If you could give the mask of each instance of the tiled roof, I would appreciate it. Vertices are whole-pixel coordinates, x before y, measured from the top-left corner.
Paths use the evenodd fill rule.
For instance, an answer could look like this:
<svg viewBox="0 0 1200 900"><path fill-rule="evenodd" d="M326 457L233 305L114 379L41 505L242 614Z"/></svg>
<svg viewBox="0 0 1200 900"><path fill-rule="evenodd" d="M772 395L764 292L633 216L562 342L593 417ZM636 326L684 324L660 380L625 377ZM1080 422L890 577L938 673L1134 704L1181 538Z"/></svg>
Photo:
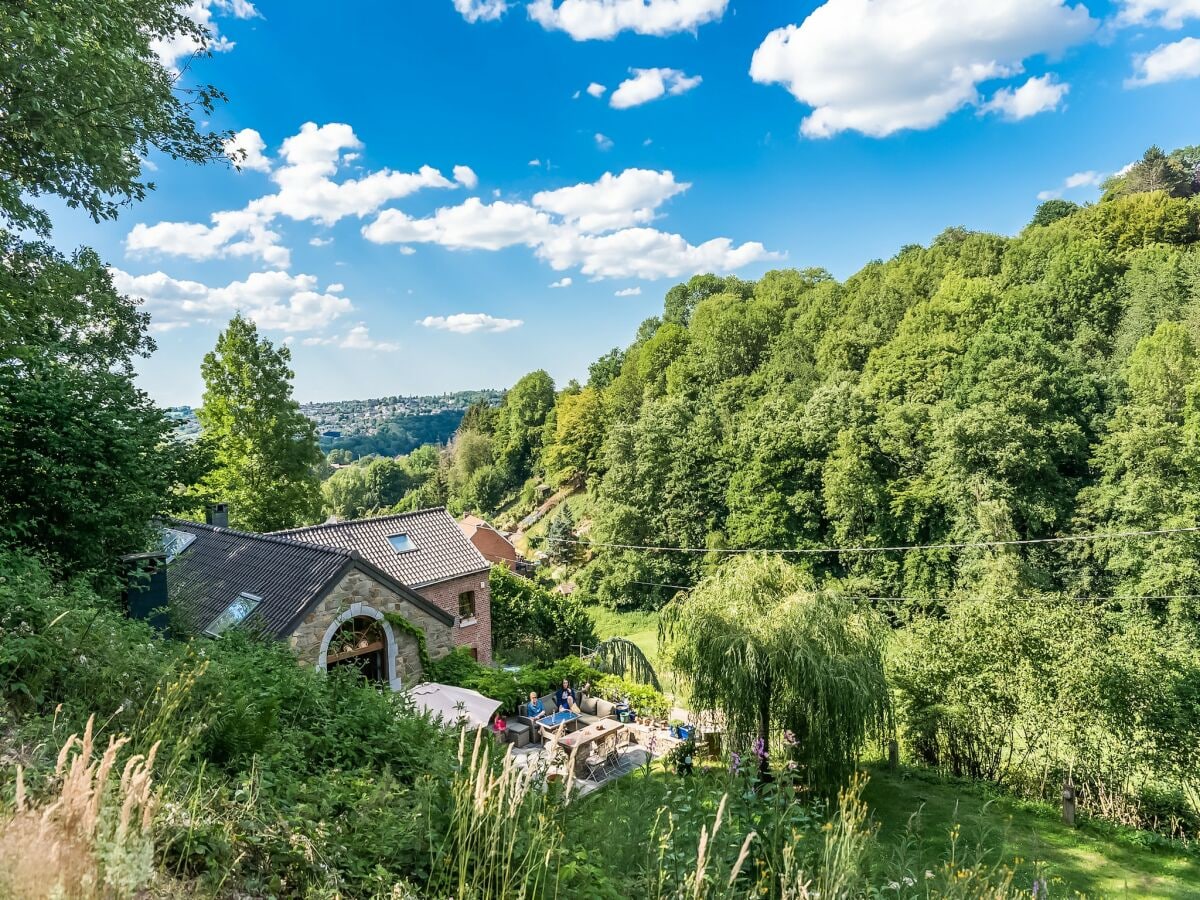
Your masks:
<svg viewBox="0 0 1200 900"><path fill-rule="evenodd" d="M445 509L440 507L408 513L325 524L274 533L294 540L357 551L364 558L403 584L416 588L489 569L490 565L465 535ZM415 546L414 550L398 552L391 545L389 537L406 534Z"/></svg>
<svg viewBox="0 0 1200 900"><path fill-rule="evenodd" d="M170 603L191 630L202 632L244 592L263 598L241 627L283 638L298 615L332 585L355 558L347 549L320 546L268 535L260 535L184 521L170 521L172 530L195 535L195 539L168 565L168 594Z"/></svg>

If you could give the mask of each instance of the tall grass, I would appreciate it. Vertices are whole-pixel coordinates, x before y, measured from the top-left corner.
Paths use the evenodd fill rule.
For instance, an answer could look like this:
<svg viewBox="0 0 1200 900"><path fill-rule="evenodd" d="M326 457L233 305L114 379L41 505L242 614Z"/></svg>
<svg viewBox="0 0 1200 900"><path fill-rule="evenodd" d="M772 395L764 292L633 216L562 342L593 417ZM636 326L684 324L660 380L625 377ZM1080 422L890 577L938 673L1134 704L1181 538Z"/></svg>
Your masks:
<svg viewBox="0 0 1200 900"><path fill-rule="evenodd" d="M128 758L117 777L118 756L129 739L111 737L102 755L94 756L94 716L89 719L82 737L73 733L59 751L52 792L34 803L27 796L23 769L17 768L15 811L0 822L0 894L24 898L132 897L154 879L155 867L152 829L157 801L151 775L158 747L156 743L146 755L136 754Z"/></svg>

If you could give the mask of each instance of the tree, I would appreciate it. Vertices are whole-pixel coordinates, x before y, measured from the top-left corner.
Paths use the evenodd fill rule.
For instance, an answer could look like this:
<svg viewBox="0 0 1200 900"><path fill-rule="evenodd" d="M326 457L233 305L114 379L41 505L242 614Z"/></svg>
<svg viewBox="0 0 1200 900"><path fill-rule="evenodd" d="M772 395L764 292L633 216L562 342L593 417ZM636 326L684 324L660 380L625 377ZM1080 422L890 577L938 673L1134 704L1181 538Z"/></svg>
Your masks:
<svg viewBox="0 0 1200 900"><path fill-rule="evenodd" d="M1062 199L1051 199L1039 205L1029 225L1034 226L1045 226L1071 215L1081 208L1077 203Z"/></svg>
<svg viewBox="0 0 1200 900"><path fill-rule="evenodd" d="M549 592L535 583L512 573L505 566L493 566L489 580L491 602L493 642L498 653L515 661L550 662L574 655L580 645L590 649L598 642L593 622L587 611L577 599Z"/></svg>
<svg viewBox="0 0 1200 900"><path fill-rule="evenodd" d="M582 483L598 473L601 463L601 449L604 436L605 416L601 393L590 386L579 391L560 394L556 408L554 440L543 450L543 462L548 475L555 484Z"/></svg>
<svg viewBox="0 0 1200 900"><path fill-rule="evenodd" d="M208 117L224 96L211 85L181 89L178 74L167 70L151 47L154 41L179 37L196 43L198 56L208 53L209 32L190 17L186 0L124 0L118 3L96 3L91 0L23 0L0 15L0 120L0 174L0 219L47 233L49 218L25 199L50 194L62 198L70 207L81 207L97 220L114 218L121 204L140 199L153 185L142 180L143 158L151 148L194 163L223 158L224 131L201 131L195 119Z"/></svg>
<svg viewBox="0 0 1200 900"><path fill-rule="evenodd" d="M494 448L496 463L506 480L508 487L515 487L531 476L534 463L542 447L545 423L555 404L554 382L543 369L525 375L509 390L497 414Z"/></svg>
<svg viewBox="0 0 1200 900"><path fill-rule="evenodd" d="M1174 154L1168 155L1156 146L1150 146L1139 161L1131 166L1127 172L1110 177L1103 185L1105 201L1135 193L1162 191L1173 197L1188 197L1194 192L1193 181L1196 173L1195 160L1189 158L1190 167L1183 156Z"/></svg>
<svg viewBox="0 0 1200 900"><path fill-rule="evenodd" d="M730 749L745 749L753 738L762 740L761 768L766 773L769 748L774 739L791 732L788 751L814 789L833 792L851 772L868 735L886 733L890 722L888 686L883 671L884 628L874 613L838 597L811 590L803 571L775 557L745 556L734 560L668 605L662 615L667 665L687 682L694 706L723 712Z"/></svg>
<svg viewBox="0 0 1200 900"><path fill-rule="evenodd" d="M316 469L321 461L314 424L302 414L292 396L289 348L275 346L259 336L255 324L238 314L219 335L215 349L206 355L201 366L206 388L198 416L203 429L201 440L211 452L215 467L197 488L196 495L206 502L229 502L231 526L253 531L274 531L313 521L320 512L320 493Z"/></svg>
<svg viewBox="0 0 1200 900"><path fill-rule="evenodd" d="M574 519L569 504L563 503L560 509L548 526L546 535L548 548L547 553L552 562L562 564L568 564L577 558L579 547L575 542L577 538Z"/></svg>
<svg viewBox="0 0 1200 900"><path fill-rule="evenodd" d="M132 382L134 360L147 356L155 347L147 332L148 317L133 301L116 293L109 273L94 251L82 250L68 258L47 244L26 242L0 230L0 481L0 538L29 547L67 569L110 569L119 555L146 549L151 520L174 509L174 488L185 479L195 456L171 438L172 424Z"/></svg>

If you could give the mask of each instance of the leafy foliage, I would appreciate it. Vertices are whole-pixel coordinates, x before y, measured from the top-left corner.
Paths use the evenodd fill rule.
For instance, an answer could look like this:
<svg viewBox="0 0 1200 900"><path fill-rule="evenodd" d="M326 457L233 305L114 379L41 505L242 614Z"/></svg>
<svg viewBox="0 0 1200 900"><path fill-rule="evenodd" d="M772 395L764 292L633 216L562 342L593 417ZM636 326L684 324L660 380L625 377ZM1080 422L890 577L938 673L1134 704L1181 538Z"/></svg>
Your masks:
<svg viewBox="0 0 1200 900"><path fill-rule="evenodd" d="M317 466L323 462L312 422L303 415L292 398L290 352L286 346L277 348L259 336L255 324L238 314L219 335L215 349L205 356L202 367L206 387L199 417L204 430L200 440L214 462L213 468L197 487L195 496L204 502L229 502L231 526L251 531L272 531L309 523L318 516L320 499Z"/></svg>
<svg viewBox="0 0 1200 900"><path fill-rule="evenodd" d="M581 647L591 650L598 641L591 618L577 599L549 591L537 584L511 572L505 566L493 566L489 578L493 645L497 653L516 662L535 661L545 663L579 653Z"/></svg>

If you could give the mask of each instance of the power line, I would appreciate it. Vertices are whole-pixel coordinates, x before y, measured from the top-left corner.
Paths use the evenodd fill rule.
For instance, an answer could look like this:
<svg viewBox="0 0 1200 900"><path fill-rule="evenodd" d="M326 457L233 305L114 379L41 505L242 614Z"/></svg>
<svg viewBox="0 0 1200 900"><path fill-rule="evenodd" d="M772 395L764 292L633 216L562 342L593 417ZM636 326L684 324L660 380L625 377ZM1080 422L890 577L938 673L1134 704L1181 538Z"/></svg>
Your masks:
<svg viewBox="0 0 1200 900"><path fill-rule="evenodd" d="M832 547L789 549L751 548L693 548L596 542L584 540L546 537L547 542L571 544L596 548L658 552L742 554L814 555L852 553L907 552L925 550L987 549L1009 546L1020 546L1086 542L1095 540L1136 538L1200 532L1200 526L1178 528L1070 535L1054 537L973 542L940 543L919 545Z"/></svg>

